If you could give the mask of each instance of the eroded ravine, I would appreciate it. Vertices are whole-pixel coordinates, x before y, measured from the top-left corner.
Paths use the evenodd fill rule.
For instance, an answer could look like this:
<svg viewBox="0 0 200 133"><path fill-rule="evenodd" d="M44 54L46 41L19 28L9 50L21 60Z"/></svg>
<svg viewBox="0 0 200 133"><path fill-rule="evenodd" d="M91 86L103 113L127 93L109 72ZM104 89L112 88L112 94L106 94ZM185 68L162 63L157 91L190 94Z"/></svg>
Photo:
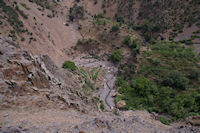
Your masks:
<svg viewBox="0 0 200 133"><path fill-rule="evenodd" d="M114 64L108 61L103 61L95 59L75 59L74 61L76 64L77 65L81 67L88 67L92 68L97 67L101 67L102 69L105 73L102 83L102 87L101 85L99 92L99 97L102 102L103 100L103 102L105 106L105 111L111 111L115 106L113 95L114 94L116 90L114 89L117 72L118 71L117 67L114 66Z"/></svg>
<svg viewBox="0 0 200 133"><path fill-rule="evenodd" d="M110 66L112 67L108 67L108 69L105 75L105 78L103 83L103 87L100 95L100 99L104 102L107 112L108 111L112 110L115 106L114 100L113 97L112 97L115 92L114 86L115 84L116 77L115 77L117 70L117 68L113 66L114 67Z"/></svg>

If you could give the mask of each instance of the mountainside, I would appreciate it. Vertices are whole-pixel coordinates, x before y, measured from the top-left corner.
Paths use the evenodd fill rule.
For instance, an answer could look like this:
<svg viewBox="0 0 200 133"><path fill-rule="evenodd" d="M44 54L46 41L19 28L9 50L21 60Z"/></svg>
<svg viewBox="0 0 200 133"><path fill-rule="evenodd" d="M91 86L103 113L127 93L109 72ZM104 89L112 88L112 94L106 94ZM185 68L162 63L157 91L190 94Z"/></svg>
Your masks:
<svg viewBox="0 0 200 133"><path fill-rule="evenodd" d="M164 132L168 133L187 132L200 132L200 89L200 15L200 2L197 0L45 0L41 1L37 0L0 0L0 111L0 133L28 132L91 133L99 132L114 133L122 132L133 133L154 132L159 133Z"/></svg>

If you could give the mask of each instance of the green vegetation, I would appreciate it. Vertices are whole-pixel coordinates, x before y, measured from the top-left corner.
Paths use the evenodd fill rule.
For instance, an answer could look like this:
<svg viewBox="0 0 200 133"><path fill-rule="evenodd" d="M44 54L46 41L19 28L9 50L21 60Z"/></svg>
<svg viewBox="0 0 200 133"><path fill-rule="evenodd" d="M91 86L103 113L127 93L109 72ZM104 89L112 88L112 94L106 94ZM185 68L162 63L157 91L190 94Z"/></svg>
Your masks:
<svg viewBox="0 0 200 133"><path fill-rule="evenodd" d="M95 13L94 17L95 19L102 18L104 18L104 14L103 13L99 13L99 14L96 15Z"/></svg>
<svg viewBox="0 0 200 133"><path fill-rule="evenodd" d="M171 124L170 123L170 120L169 120L165 117L159 117L159 121L164 124L167 125Z"/></svg>
<svg viewBox="0 0 200 133"><path fill-rule="evenodd" d="M100 68L96 67L94 67L90 72L90 78L95 81L97 80L100 70ZM96 72L95 73L95 71L96 71Z"/></svg>
<svg viewBox="0 0 200 133"><path fill-rule="evenodd" d="M115 108L113 112L115 115L119 116L120 115L116 108Z"/></svg>
<svg viewBox="0 0 200 133"><path fill-rule="evenodd" d="M82 90L86 96L87 96L91 95L91 91L94 91L98 89L98 87L96 87L96 81L98 77L100 70L101 69L96 67L94 68L93 69L89 71L90 70L86 71L85 69L81 68L78 69L78 74L79 74L82 79L83 77L84 83L82 87L83 88Z"/></svg>
<svg viewBox="0 0 200 133"><path fill-rule="evenodd" d="M119 31L119 26L117 25L113 25L110 31L113 32L115 32Z"/></svg>
<svg viewBox="0 0 200 133"><path fill-rule="evenodd" d="M62 66L64 69L68 69L72 71L78 70L77 69L77 67L74 62L70 61L65 61Z"/></svg>
<svg viewBox="0 0 200 133"><path fill-rule="evenodd" d="M144 1L144 0L140 2L140 7L137 19L137 24L133 21L137 15L136 13L135 15L135 2L134 0L122 1L124 0L119 0L118 5L118 11L115 16L115 17L118 22L121 21L125 20L125 23L129 25L129 27L130 27L136 30L140 30L144 36L145 40L149 42L151 38L158 37L159 33L164 33L168 31L171 31L169 39L172 40L178 35L176 34L183 32L184 25L185 26L191 26L197 22L199 14L199 6L200 4L198 0L181 0L183 1L175 0L168 0L164 1L158 0L150 1L152 0L146 1Z"/></svg>
<svg viewBox="0 0 200 133"><path fill-rule="evenodd" d="M29 6L28 8L27 5L24 3L20 3L21 7L22 5L26 10L30 10Z"/></svg>
<svg viewBox="0 0 200 133"><path fill-rule="evenodd" d="M80 40L80 38L77 42L77 45L82 45L89 44L93 41L90 37L89 39L84 39Z"/></svg>
<svg viewBox="0 0 200 133"><path fill-rule="evenodd" d="M20 10L18 6L16 6L16 9L19 13L24 19L28 19L28 15L26 14L21 10Z"/></svg>
<svg viewBox="0 0 200 133"><path fill-rule="evenodd" d="M115 50L111 55L111 60L114 62L120 62L122 58L121 51L119 50Z"/></svg>
<svg viewBox="0 0 200 133"><path fill-rule="evenodd" d="M130 110L141 109L145 109L151 112L153 111L162 114L166 114L166 113L170 115L169 119L164 117L160 117L159 119L162 123L167 124L178 119L184 118L191 115L199 115L200 109L200 93L199 89L200 81L200 70L196 64L200 61L200 57L194 53L191 48L187 48L178 43L166 42L163 41L159 42L155 42L151 45L147 46L152 50L142 52L141 54L142 58L141 58L137 72L137 73L130 74L130 66L124 67L122 72L119 76L118 80L115 82L118 87L118 92L122 95L118 95L115 99L115 103L121 100L125 100L127 104L123 109ZM133 43L127 43L130 37L126 37L124 42L129 45Z"/></svg>
<svg viewBox="0 0 200 133"><path fill-rule="evenodd" d="M94 1L95 6L98 2L98 0L94 0Z"/></svg>
<svg viewBox="0 0 200 133"><path fill-rule="evenodd" d="M25 31L23 28L24 26L22 21L20 20L18 15L16 11L11 7L7 5L6 4L4 1L5 0L0 0L0 7L5 14L7 14L7 20L13 28L17 33L20 33Z"/></svg>
<svg viewBox="0 0 200 133"><path fill-rule="evenodd" d="M127 44L125 45L129 46L131 45L131 37L129 35L125 37L123 41L123 44Z"/></svg>
<svg viewBox="0 0 200 133"><path fill-rule="evenodd" d="M137 54L139 54L141 45L141 41L138 39L137 38L133 40L132 41L129 35L125 37L123 41L123 44L127 45L132 51L133 53L134 58L136 55Z"/></svg>
<svg viewBox="0 0 200 133"><path fill-rule="evenodd" d="M189 81L186 77L183 76L180 72L176 71L171 71L168 73L167 74L163 80L163 85L168 86L182 90L185 90L187 88Z"/></svg>
<svg viewBox="0 0 200 133"><path fill-rule="evenodd" d="M69 20L72 21L75 19L82 19L84 15L85 11L84 13L84 9L83 6L79 6L76 4L75 4L70 8L69 13Z"/></svg>
<svg viewBox="0 0 200 133"><path fill-rule="evenodd" d="M104 101L100 101L100 107L101 111L104 111L105 107L104 103L102 102Z"/></svg>
<svg viewBox="0 0 200 133"><path fill-rule="evenodd" d="M50 7L51 7L49 2L46 0L29 0L29 2L31 2L35 3L40 6L44 9L50 9Z"/></svg>

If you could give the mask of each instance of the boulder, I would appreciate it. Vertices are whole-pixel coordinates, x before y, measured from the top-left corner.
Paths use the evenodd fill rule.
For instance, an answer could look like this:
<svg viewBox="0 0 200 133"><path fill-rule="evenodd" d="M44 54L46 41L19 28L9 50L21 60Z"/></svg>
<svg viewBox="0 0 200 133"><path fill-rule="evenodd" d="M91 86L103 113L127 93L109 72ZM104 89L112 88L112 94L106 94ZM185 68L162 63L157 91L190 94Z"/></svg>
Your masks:
<svg viewBox="0 0 200 133"><path fill-rule="evenodd" d="M200 116L194 116L190 118L189 117L188 123L189 123L194 126L200 126Z"/></svg>
<svg viewBox="0 0 200 133"><path fill-rule="evenodd" d="M126 102L123 100L120 101L116 103L118 104L116 104L117 108L124 108L126 106Z"/></svg>

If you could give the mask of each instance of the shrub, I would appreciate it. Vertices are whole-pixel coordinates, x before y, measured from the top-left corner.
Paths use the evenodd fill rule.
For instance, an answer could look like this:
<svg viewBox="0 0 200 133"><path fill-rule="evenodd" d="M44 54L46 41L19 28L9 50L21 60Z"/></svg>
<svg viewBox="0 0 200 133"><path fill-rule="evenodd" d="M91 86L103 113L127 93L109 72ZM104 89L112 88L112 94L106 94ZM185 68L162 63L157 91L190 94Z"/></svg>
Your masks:
<svg viewBox="0 0 200 133"><path fill-rule="evenodd" d="M119 31L119 26L118 25L114 25L113 27L112 25L111 32L115 32Z"/></svg>
<svg viewBox="0 0 200 133"><path fill-rule="evenodd" d="M111 59L113 62L117 62L121 61L122 57L121 52L120 50L115 50L111 55Z"/></svg>
<svg viewBox="0 0 200 133"><path fill-rule="evenodd" d="M18 6L16 6L16 9L19 13L24 19L28 19L28 15L23 12L25 11L20 10Z"/></svg>
<svg viewBox="0 0 200 133"><path fill-rule="evenodd" d="M100 101L100 107L101 111L104 111L105 107L104 103L102 102L104 101Z"/></svg>
<svg viewBox="0 0 200 133"><path fill-rule="evenodd" d="M77 70L77 67L74 62L70 61L65 61L62 66L62 68L67 69L71 69L69 70L73 71Z"/></svg>
<svg viewBox="0 0 200 133"><path fill-rule="evenodd" d="M99 14L96 15L95 13L94 18L104 18L104 14L103 13L99 13Z"/></svg>
<svg viewBox="0 0 200 133"><path fill-rule="evenodd" d="M125 37L123 41L123 44L125 44L129 46L131 45L131 37L129 35Z"/></svg>
<svg viewBox="0 0 200 133"><path fill-rule="evenodd" d="M23 37L22 36L21 41L25 41L25 38Z"/></svg>
<svg viewBox="0 0 200 133"><path fill-rule="evenodd" d="M170 121L165 117L160 117L158 118L160 122L166 125L169 125L170 123Z"/></svg>
<svg viewBox="0 0 200 133"><path fill-rule="evenodd" d="M98 0L94 0L94 4L97 4L98 2Z"/></svg>
<svg viewBox="0 0 200 133"><path fill-rule="evenodd" d="M188 85L189 81L189 80L182 75L177 71L172 71L170 72L166 75L166 76L163 81L163 85L168 86L182 90L186 89Z"/></svg>
<svg viewBox="0 0 200 133"><path fill-rule="evenodd" d="M130 48L134 49L138 47L140 47L140 40L138 39L134 39L131 45L130 44Z"/></svg>
<svg viewBox="0 0 200 133"><path fill-rule="evenodd" d="M73 7L70 8L69 13L69 17L70 21L73 21L75 19L79 19L83 18L85 12L83 6L79 6L76 4L74 4Z"/></svg>
<svg viewBox="0 0 200 133"><path fill-rule="evenodd" d="M28 8L27 5L24 3L20 3L22 7L23 6L26 10L30 10L29 6Z"/></svg>
<svg viewBox="0 0 200 133"><path fill-rule="evenodd" d="M198 70L194 69L193 69L190 74L189 77L191 79L198 80L200 76L200 72Z"/></svg>
<svg viewBox="0 0 200 133"><path fill-rule="evenodd" d="M148 79L141 77L136 80L135 89L137 94L141 96L145 96L143 97L148 96L151 94L156 94L157 92L158 91L156 86L151 83Z"/></svg>

